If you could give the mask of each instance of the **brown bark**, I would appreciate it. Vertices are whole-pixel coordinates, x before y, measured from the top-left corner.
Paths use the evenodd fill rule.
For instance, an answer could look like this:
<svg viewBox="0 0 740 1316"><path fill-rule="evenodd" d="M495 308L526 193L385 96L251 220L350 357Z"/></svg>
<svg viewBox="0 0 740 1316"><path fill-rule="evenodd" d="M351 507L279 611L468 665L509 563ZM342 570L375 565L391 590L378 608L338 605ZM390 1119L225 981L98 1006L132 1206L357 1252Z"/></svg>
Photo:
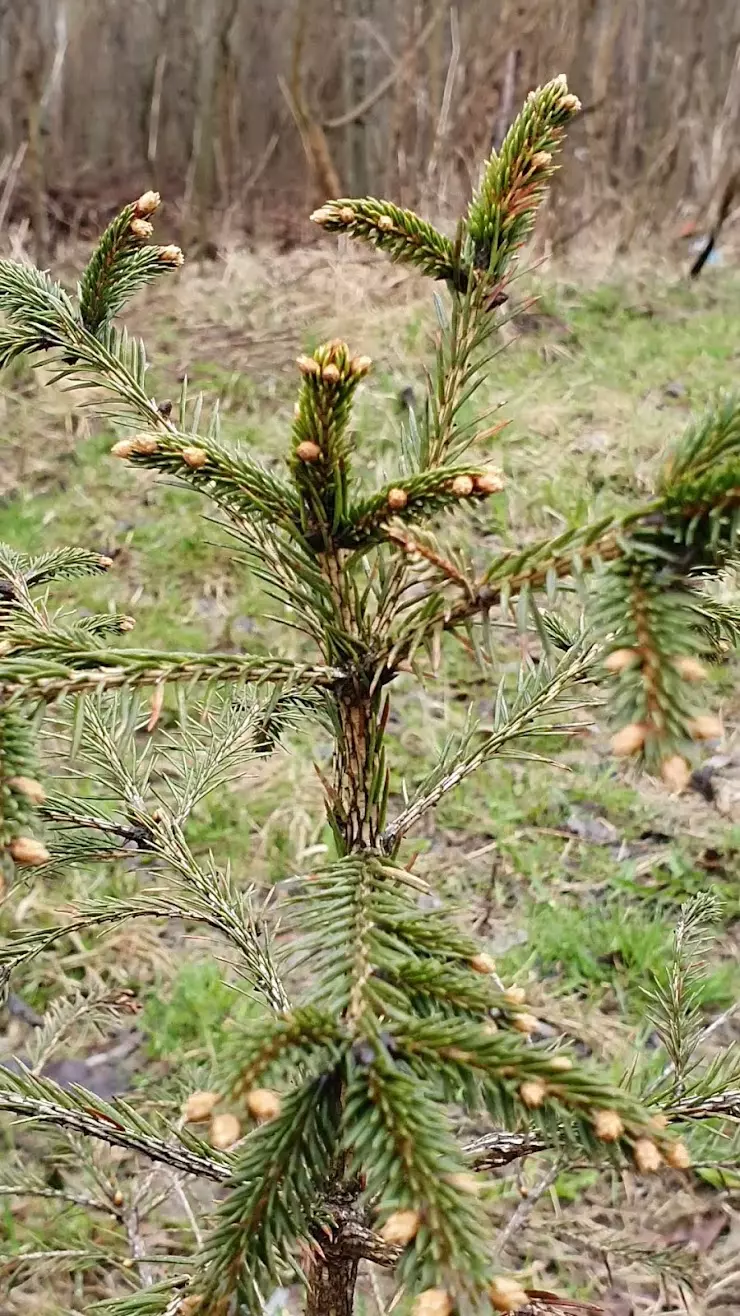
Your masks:
<svg viewBox="0 0 740 1316"><path fill-rule="evenodd" d="M358 1261L354 1259L344 1259L326 1260L317 1256L310 1269L307 1296L306 1316L353 1316L355 1287L357 1278Z"/></svg>

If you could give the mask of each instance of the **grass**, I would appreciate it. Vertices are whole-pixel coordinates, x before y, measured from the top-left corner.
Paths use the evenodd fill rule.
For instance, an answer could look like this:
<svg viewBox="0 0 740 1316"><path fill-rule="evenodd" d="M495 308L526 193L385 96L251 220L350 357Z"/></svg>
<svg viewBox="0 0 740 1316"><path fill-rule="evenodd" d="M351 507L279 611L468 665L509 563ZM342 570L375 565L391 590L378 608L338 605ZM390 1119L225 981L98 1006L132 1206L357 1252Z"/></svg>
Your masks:
<svg viewBox="0 0 740 1316"><path fill-rule="evenodd" d="M711 882L723 899L723 920L701 994L706 1022L731 1005L740 990L737 949L739 828L696 794L673 801L654 783L637 781L607 756L604 735L585 721L583 734L562 745L562 765L506 761L487 767L449 798L406 848L421 851L418 867L488 940L506 976L526 983L542 1020L623 1069L637 1044L651 1047L644 993L665 962L680 902ZM498 407L511 422L488 453L510 477L506 505L470 515L466 543L481 560L502 540L523 540L645 494L663 444L736 377L739 276L725 272L691 287L673 277L617 274L594 286L565 277L532 277L520 291L539 295L538 321L497 356L476 405ZM197 496L165 486L108 458L113 435L90 412L80 423L71 410L76 396L45 388L39 376L17 368L1 382L7 444L0 489L0 540L37 552L69 541L97 548L116 558L108 576L57 589L59 602L98 611L113 608L136 616L136 645L169 648L296 648L299 640L262 617L262 594ZM221 393L224 432L277 464L284 454L295 388L294 355L326 336L345 332L355 347L375 355L376 371L359 407L360 467L371 481L394 469L401 392L421 388L432 323L427 290L411 278L389 295L387 269L366 263L316 271L307 260L300 299L291 297L300 253L255 274L255 264L193 274L139 302L129 317L149 340L155 396L173 395L184 369L210 402ZM203 942L173 942L162 928L140 929L72 947L63 966L44 956L18 985L28 1002L41 1007L68 980L99 972L135 988L142 1006L138 1024L145 1037L146 1067L172 1096L208 1079L253 1008ZM197 808L188 833L195 850L229 862L239 881L262 890L317 861L329 845L313 763L328 747L297 739L288 755L279 755ZM448 651L442 676L423 693L400 681L394 706L394 790L413 783L472 698L485 717L493 687L475 680L458 651ZM62 899L135 885L138 875L73 875L64 891L33 888L22 900L23 922L49 918ZM736 662L715 675L731 746L737 726ZM594 1200L594 1174L578 1171L554 1187L561 1202ZM12 905L0 917L3 931L14 923ZM175 709L166 704L162 725L174 724ZM19 1233L7 1215L9 1240Z"/></svg>

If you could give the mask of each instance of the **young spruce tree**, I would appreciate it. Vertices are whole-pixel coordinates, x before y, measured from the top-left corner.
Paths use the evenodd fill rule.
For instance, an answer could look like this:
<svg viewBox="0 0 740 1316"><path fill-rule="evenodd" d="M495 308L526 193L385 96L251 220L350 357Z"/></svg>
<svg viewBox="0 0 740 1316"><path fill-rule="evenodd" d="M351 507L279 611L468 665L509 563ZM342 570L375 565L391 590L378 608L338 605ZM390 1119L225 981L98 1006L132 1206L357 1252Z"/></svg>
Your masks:
<svg viewBox="0 0 740 1316"><path fill-rule="evenodd" d="M703 660L718 632L736 629L700 585L736 549L740 494L740 404L729 399L687 432L666 457L654 496L630 510L503 553L477 569L443 547L444 519L471 502L501 498L506 476L483 453L495 432L465 418L485 366L517 252L529 235L567 125L580 106L561 76L531 94L500 149L491 156L454 241L411 212L375 199L328 201L313 221L416 266L440 284L437 360L421 415L411 415L399 445L397 474L381 488L364 489L353 472L352 402L372 363L336 339L299 358L300 389L282 475L219 440L217 415L204 429L184 390L177 413L149 397L143 345L113 323L134 290L183 263L179 248L150 244L158 195L148 192L112 221L90 260L74 297L35 267L0 261L0 361L51 359L57 378L102 390L109 413L128 430L112 454L198 490L215 503L266 586L307 634L315 659L145 651L112 642L129 618L59 616L39 593L54 577L108 569L109 561L72 548L34 560L3 550L0 679L1 840L7 867L119 859L134 850L153 862L167 889L82 907L70 923L14 935L0 949L6 987L13 969L71 932L143 916L202 921L229 942L265 1009L240 1039L220 1091L193 1093L180 1124L153 1124L130 1104L55 1085L32 1066L1 1071L0 1109L48 1127L99 1139L220 1185L214 1222L200 1249L105 1308L116 1316L258 1316L276 1285L304 1281L306 1316L352 1316L359 1260L394 1267L415 1316L557 1310L500 1268L480 1187L483 1173L545 1146L635 1165L640 1173L689 1163L679 1126L707 1109L667 1083L643 1100L560 1049L535 1040L538 1024L518 989L507 989L485 949L444 912L421 907L425 884L399 856L403 840L459 782L514 742L561 724L585 683L603 679L612 694L615 754L634 755L676 792L687 786L694 742L715 736L718 724L702 700ZM270 752L286 725L309 718L331 728L333 761L320 767L335 854L323 868L299 878L297 895L282 911L282 961L228 874L197 862L185 839L188 811L240 761ZM522 629L537 627L544 657L495 689L493 728L470 723L404 807L389 817L388 725L394 682L401 671L422 678L428 655L435 665L444 635L460 635L491 671L491 629L512 611ZM152 801L146 765L121 748L126 689L204 683L226 691L180 747L190 766L167 804ZM63 795L45 799L31 750L39 709L66 696L75 701L89 764L119 801L115 813ZM582 583L588 623L573 635L551 612L562 580ZM492 1133L470 1146L456 1137L452 1110L491 1120ZM188 1127L211 1120L208 1142Z"/></svg>

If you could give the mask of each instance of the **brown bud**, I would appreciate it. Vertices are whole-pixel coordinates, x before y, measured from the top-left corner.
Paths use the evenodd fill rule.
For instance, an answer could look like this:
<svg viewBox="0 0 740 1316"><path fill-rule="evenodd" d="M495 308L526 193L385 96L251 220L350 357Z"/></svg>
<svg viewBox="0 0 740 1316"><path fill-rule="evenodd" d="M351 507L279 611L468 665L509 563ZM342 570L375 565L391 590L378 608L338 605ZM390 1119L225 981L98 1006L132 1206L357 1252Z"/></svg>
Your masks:
<svg viewBox="0 0 740 1316"><path fill-rule="evenodd" d="M398 487L394 487L389 490L387 501L389 508L394 511L402 510L408 504L408 496L405 490Z"/></svg>
<svg viewBox="0 0 740 1316"><path fill-rule="evenodd" d="M98 559L98 564L103 570L107 570L114 565L114 560L110 557L106 555L101 555Z"/></svg>
<svg viewBox="0 0 740 1316"><path fill-rule="evenodd" d="M315 376L321 374L321 367L319 363L314 357L304 354L297 358L296 363L301 374L305 376Z"/></svg>
<svg viewBox="0 0 740 1316"><path fill-rule="evenodd" d="M208 462L208 453L203 449L196 447L188 447L181 450L180 454L183 461L192 469L200 469Z"/></svg>
<svg viewBox="0 0 740 1316"><path fill-rule="evenodd" d="M470 967L476 972L481 974L488 975L495 974L496 970L496 965L494 959L489 955L485 953L478 953L471 958L469 962Z"/></svg>
<svg viewBox="0 0 740 1316"><path fill-rule="evenodd" d="M157 451L159 443L155 435L142 434L118 441L111 449L111 455L121 458L127 458L133 455L151 455Z"/></svg>
<svg viewBox="0 0 740 1316"><path fill-rule="evenodd" d="M247 1094L246 1101L247 1108L251 1116L260 1123L268 1122L281 1114L281 1099L277 1093L268 1089L253 1089Z"/></svg>
<svg viewBox="0 0 740 1316"><path fill-rule="evenodd" d="M546 1086L540 1079L526 1080L520 1085L519 1092L520 1097L524 1105L531 1109L540 1107L544 1102L546 1095Z"/></svg>
<svg viewBox="0 0 740 1316"><path fill-rule="evenodd" d="M296 455L300 461L312 464L318 461L322 455L320 447L314 442L310 440L304 440L296 447Z"/></svg>
<svg viewBox="0 0 740 1316"><path fill-rule="evenodd" d="M663 1151L664 1158L667 1164L672 1168L679 1170L686 1170L690 1168L692 1163L690 1152L683 1141L677 1141L666 1146Z"/></svg>
<svg viewBox="0 0 740 1316"><path fill-rule="evenodd" d="M538 1018L528 1013L520 1013L513 1016L512 1021L513 1027L518 1031L528 1035L537 1030L540 1022Z"/></svg>
<svg viewBox="0 0 740 1316"><path fill-rule="evenodd" d="M706 679L708 674L704 665L697 658L690 656L682 656L674 660L674 667L679 676L683 679L689 682L694 683L700 682Z"/></svg>
<svg viewBox="0 0 740 1316"><path fill-rule="evenodd" d="M506 1003L511 1006L518 1006L523 1004L526 999L526 992L520 985L511 985L504 993L504 999Z"/></svg>
<svg viewBox="0 0 740 1316"><path fill-rule="evenodd" d="M616 1142L622 1137L625 1131L623 1121L616 1111L609 1109L603 1109L596 1112L593 1122L594 1130L598 1139L605 1142Z"/></svg>
<svg viewBox="0 0 740 1316"><path fill-rule="evenodd" d="M353 222L356 217L354 209L350 206L342 206L339 210L339 218L343 224L349 224Z"/></svg>
<svg viewBox="0 0 740 1316"><path fill-rule="evenodd" d="M427 1290L417 1296L412 1305L411 1316L452 1316L453 1308L453 1301L449 1293L445 1290L436 1288Z"/></svg>
<svg viewBox="0 0 740 1316"><path fill-rule="evenodd" d="M535 153L531 159L531 168L534 170L546 169L551 165L553 156L550 152L543 150Z"/></svg>
<svg viewBox="0 0 740 1316"><path fill-rule="evenodd" d="M38 866L49 862L51 857L47 849L41 842L29 837L20 836L13 839L8 847L11 856L18 866Z"/></svg>
<svg viewBox="0 0 740 1316"><path fill-rule="evenodd" d="M7 784L12 790L24 796L34 805L40 805L45 801L46 797L44 789L40 782L29 777L23 776L18 776L7 779Z"/></svg>
<svg viewBox="0 0 740 1316"><path fill-rule="evenodd" d="M132 438L127 438L116 442L112 447L110 451L112 455L118 458L125 459L129 458L136 450L136 441Z"/></svg>
<svg viewBox="0 0 740 1316"><path fill-rule="evenodd" d="M578 113L582 108L580 99L573 93L568 93L563 99L561 103L562 107L572 114Z"/></svg>
<svg viewBox="0 0 740 1316"><path fill-rule="evenodd" d="M129 616L124 616L120 618L119 625L119 630L122 632L130 632L135 628L136 622L134 618Z"/></svg>
<svg viewBox="0 0 740 1316"><path fill-rule="evenodd" d="M325 204L313 211L310 216L310 221L321 225L331 221L336 217L335 207L330 204Z"/></svg>
<svg viewBox="0 0 740 1316"><path fill-rule="evenodd" d="M559 1055L551 1058L549 1063L552 1070L556 1072L570 1072L573 1068L573 1061L567 1055Z"/></svg>
<svg viewBox="0 0 740 1316"><path fill-rule="evenodd" d="M181 1113L186 1123L196 1123L209 1121L215 1108L221 1100L220 1094L213 1091L202 1090L191 1093L183 1105Z"/></svg>
<svg viewBox="0 0 740 1316"><path fill-rule="evenodd" d="M488 470L475 477L474 482L475 491L481 494L488 495L501 492L505 486L505 482L502 472L495 468L489 468Z"/></svg>
<svg viewBox="0 0 740 1316"><path fill-rule="evenodd" d="M657 1146L651 1139L643 1138L634 1143L633 1153L636 1166L640 1173L647 1174L658 1172L664 1160Z"/></svg>
<svg viewBox="0 0 740 1316"><path fill-rule="evenodd" d="M377 221L377 227L383 231L386 232L393 230L394 224L392 217L386 214L381 214Z"/></svg>
<svg viewBox="0 0 740 1316"><path fill-rule="evenodd" d="M620 756L629 756L640 750L644 745L646 737L646 728L644 724L632 723L624 727L611 738L611 749L614 754Z"/></svg>
<svg viewBox="0 0 740 1316"><path fill-rule="evenodd" d="M633 666L639 660L639 655L636 650L629 648L623 648L612 651L604 661L604 666L609 673L617 674Z"/></svg>
<svg viewBox="0 0 740 1316"><path fill-rule="evenodd" d="M678 794L684 791L688 785L691 777L691 769L686 760L680 755L676 754L668 757L661 763L661 777L671 791Z"/></svg>
<svg viewBox="0 0 740 1316"><path fill-rule="evenodd" d="M350 374L356 378L361 378L368 374L372 367L372 359L368 356L364 355L360 355L355 357L351 358L349 365Z"/></svg>
<svg viewBox="0 0 740 1316"><path fill-rule="evenodd" d="M528 1306L528 1296L518 1281L498 1276L489 1287L489 1297L494 1310L505 1313L515 1312L521 1308Z"/></svg>
<svg viewBox="0 0 740 1316"><path fill-rule="evenodd" d="M341 380L341 373L337 365L333 362L329 362L321 369L321 376L323 381L332 385L336 385Z"/></svg>
<svg viewBox="0 0 740 1316"><path fill-rule="evenodd" d="M421 1217L419 1212L414 1210L401 1210L390 1215L379 1232L380 1237L389 1245L403 1247L412 1241L418 1233L421 1223Z"/></svg>
<svg viewBox="0 0 740 1316"><path fill-rule="evenodd" d="M155 212L161 204L161 197L159 192L150 190L140 196L135 203L135 214L137 218L144 218Z"/></svg>
<svg viewBox="0 0 740 1316"><path fill-rule="evenodd" d="M209 1136L211 1145L216 1149L225 1150L234 1145L241 1138L241 1129L239 1121L234 1114L226 1112L214 1116L211 1122Z"/></svg>
<svg viewBox="0 0 740 1316"><path fill-rule="evenodd" d="M176 267L181 267L184 263L185 258L184 254L179 246L173 244L169 244L158 249L158 254L159 260L166 264Z"/></svg>
<svg viewBox="0 0 740 1316"><path fill-rule="evenodd" d="M153 225L146 219L136 217L132 219L130 226L130 233L137 239L143 241L151 237L153 233Z"/></svg>
<svg viewBox="0 0 740 1316"><path fill-rule="evenodd" d="M114 1206L119 1207L123 1206L124 1200L124 1195L120 1190L116 1190L112 1197L112 1202Z"/></svg>
<svg viewBox="0 0 740 1316"><path fill-rule="evenodd" d="M191 1295L183 1299L177 1309L177 1316L192 1316L201 1311L203 1298L199 1295Z"/></svg>
<svg viewBox="0 0 740 1316"><path fill-rule="evenodd" d="M483 1026L483 1033L488 1036L493 1036L499 1032L499 1028L495 1021L491 1020L487 1020Z"/></svg>
<svg viewBox="0 0 740 1316"><path fill-rule="evenodd" d="M723 727L720 719L712 715L700 715L690 721L688 725L691 736L698 740L711 740L720 739L723 734Z"/></svg>
<svg viewBox="0 0 740 1316"><path fill-rule="evenodd" d="M458 476L453 479L450 485L450 491L457 497L467 497L473 492L474 484L472 477L463 474Z"/></svg>
<svg viewBox="0 0 740 1316"><path fill-rule="evenodd" d="M653 1115L650 1120L650 1126L657 1131L663 1131L668 1127L669 1123L668 1117L663 1112L659 1112Z"/></svg>

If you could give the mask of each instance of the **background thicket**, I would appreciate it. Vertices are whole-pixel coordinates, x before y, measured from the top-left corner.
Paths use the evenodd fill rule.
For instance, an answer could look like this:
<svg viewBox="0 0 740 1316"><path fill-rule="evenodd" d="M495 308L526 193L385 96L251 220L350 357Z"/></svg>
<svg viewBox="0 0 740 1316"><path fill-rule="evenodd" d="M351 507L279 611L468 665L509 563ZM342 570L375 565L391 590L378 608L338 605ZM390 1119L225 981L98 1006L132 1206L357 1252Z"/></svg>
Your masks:
<svg viewBox="0 0 740 1316"><path fill-rule="evenodd" d="M410 206L433 199L436 207L458 213L480 159L501 138L525 92L560 68L579 89L586 112L574 130L567 163L553 195L550 231L558 243L597 216L614 218L623 245L644 225L673 220L686 202L704 208L721 185L736 138L740 105L740 20L733 0L561 0L316 0L105 0L6 0L0 9L0 229L11 217L30 223L42 251L50 239L111 212L147 184L180 201L187 240L218 241L225 229L267 232L289 242L303 235L302 218L315 195L386 194Z"/></svg>

